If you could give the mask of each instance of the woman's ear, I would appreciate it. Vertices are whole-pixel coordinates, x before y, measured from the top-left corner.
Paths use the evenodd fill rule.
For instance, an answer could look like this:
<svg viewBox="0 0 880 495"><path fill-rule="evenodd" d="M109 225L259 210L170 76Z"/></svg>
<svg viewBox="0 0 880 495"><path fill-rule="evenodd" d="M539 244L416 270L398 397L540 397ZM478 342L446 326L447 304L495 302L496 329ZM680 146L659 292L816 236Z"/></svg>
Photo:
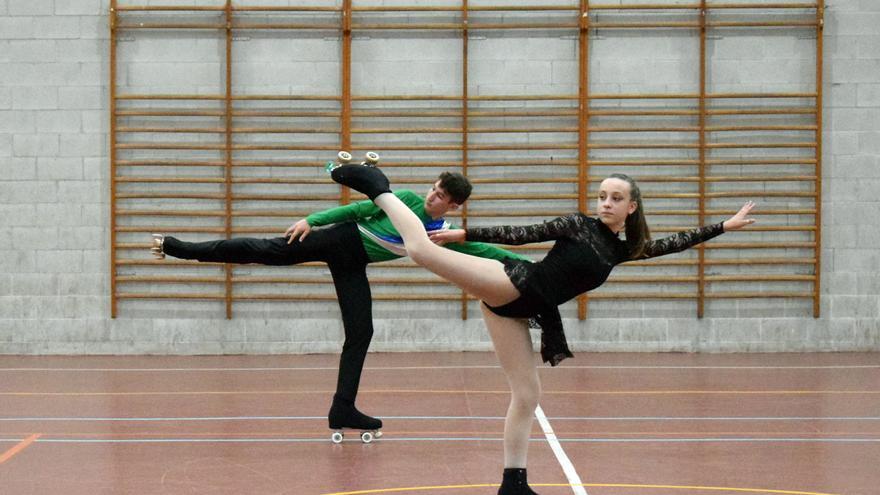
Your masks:
<svg viewBox="0 0 880 495"><path fill-rule="evenodd" d="M633 213L637 210L638 206L638 204L635 200L631 200L629 204L628 211L628 215Z"/></svg>

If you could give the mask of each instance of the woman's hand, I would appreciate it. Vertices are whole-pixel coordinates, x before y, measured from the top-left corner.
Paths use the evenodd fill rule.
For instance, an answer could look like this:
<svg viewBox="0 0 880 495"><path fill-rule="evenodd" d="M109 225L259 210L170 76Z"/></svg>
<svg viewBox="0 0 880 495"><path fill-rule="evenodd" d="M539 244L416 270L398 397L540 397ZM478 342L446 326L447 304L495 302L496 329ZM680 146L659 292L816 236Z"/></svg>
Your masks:
<svg viewBox="0 0 880 495"><path fill-rule="evenodd" d="M429 239L436 244L442 246L449 242L460 243L465 242L465 230L461 229L454 229L450 230L442 230L430 233L429 234Z"/></svg>
<svg viewBox="0 0 880 495"><path fill-rule="evenodd" d="M298 237L300 241L305 239L310 232L311 228L305 219L301 219L290 227L289 227L285 233L285 237L288 237L287 245L293 243Z"/></svg>
<svg viewBox="0 0 880 495"><path fill-rule="evenodd" d="M749 201L733 216L729 219L723 222L723 230L726 232L740 229L746 226L753 224L756 220L752 218L746 218L751 211L755 206L755 202Z"/></svg>

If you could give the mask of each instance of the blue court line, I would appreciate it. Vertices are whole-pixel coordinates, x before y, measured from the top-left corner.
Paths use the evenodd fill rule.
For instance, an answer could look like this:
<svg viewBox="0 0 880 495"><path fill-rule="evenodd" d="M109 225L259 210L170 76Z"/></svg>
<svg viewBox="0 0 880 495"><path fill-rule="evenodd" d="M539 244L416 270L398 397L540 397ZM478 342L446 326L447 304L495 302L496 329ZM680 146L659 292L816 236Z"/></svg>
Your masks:
<svg viewBox="0 0 880 495"><path fill-rule="evenodd" d="M82 422L165 422L184 421L189 422L206 421L279 421L302 420L326 420L326 416L211 416L207 417L0 417L0 421L13 422L39 421ZM559 421L876 421L880 420L880 416L836 416L822 417L818 416L802 417L737 417L733 416L721 417L630 416L624 417L584 417L548 417L548 420ZM379 416L386 420L476 420L501 421L506 418L499 416Z"/></svg>
<svg viewBox="0 0 880 495"><path fill-rule="evenodd" d="M625 439L605 438L590 438L568 439L558 438L560 443L880 443L880 438L629 438ZM181 443L329 443L327 438L238 438L234 439L214 438L119 439L57 439L40 437L34 443L85 444L156 444ZM373 442L379 444L386 442L502 442L503 438L461 437L400 437L390 438L386 436ZM0 437L0 442L21 442L21 438L9 439ZM535 443L548 443L543 437L529 440ZM360 443L360 439L353 439L352 442Z"/></svg>

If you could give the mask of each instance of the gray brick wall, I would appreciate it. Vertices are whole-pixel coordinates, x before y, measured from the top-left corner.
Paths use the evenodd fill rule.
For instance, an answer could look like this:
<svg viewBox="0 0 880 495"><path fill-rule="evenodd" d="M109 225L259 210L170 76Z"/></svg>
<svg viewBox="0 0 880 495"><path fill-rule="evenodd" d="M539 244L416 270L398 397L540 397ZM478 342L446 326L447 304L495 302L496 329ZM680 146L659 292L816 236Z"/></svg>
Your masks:
<svg viewBox="0 0 880 495"><path fill-rule="evenodd" d="M108 46L107 20L108 0L0 0L0 236L7 241L0 245L0 353L238 353L337 352L342 333L334 303L248 304L237 306L237 319L225 321L220 302L196 302L170 313L161 301L126 303L122 318L109 319ZM822 286L822 318L812 319L810 302L733 300L709 302L704 319L695 319L692 303L603 302L592 305L589 320L566 319L571 343L577 349L620 351L827 351L880 349L880 202L876 199L880 186L880 1L850 0L832 3L826 12ZM565 36L474 36L470 43L472 94L575 92L576 88L576 40ZM375 93L454 93L461 81L460 40L430 35L415 39L354 37L353 83L358 90ZM648 34L621 45L613 38L598 36L591 41L600 55L591 58L593 92L626 92L630 90L693 91L698 81L688 79L699 54L692 38ZM137 43L121 41L120 90L218 92L222 45L208 35L186 35L170 43L161 36L139 33ZM237 80L256 92L313 92L317 84L334 94L339 88L339 39L317 37L280 42L256 34L237 46ZM711 90L805 89L802 81L811 79L813 39L745 37L712 39ZM409 319L411 303L398 306L386 303L377 314L374 350L487 350L491 346L473 303L467 322L450 315L446 304L424 303L425 318ZM298 54L297 62L268 64L293 43ZM222 4L206 1L140 3ZM572 305L565 306L564 315L573 316Z"/></svg>

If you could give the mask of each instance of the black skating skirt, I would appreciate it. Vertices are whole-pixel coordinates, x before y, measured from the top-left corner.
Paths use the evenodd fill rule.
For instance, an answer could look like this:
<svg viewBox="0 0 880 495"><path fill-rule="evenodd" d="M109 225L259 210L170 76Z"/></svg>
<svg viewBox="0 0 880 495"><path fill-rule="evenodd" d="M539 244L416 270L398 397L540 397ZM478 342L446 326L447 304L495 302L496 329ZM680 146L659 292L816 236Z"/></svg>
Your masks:
<svg viewBox="0 0 880 495"><path fill-rule="evenodd" d="M543 361L555 366L565 359L573 356L568 347L558 307L547 303L527 291L521 292L521 296L510 303L495 307L483 303L490 311L499 316L513 318L528 318L530 328L541 330L541 353Z"/></svg>

